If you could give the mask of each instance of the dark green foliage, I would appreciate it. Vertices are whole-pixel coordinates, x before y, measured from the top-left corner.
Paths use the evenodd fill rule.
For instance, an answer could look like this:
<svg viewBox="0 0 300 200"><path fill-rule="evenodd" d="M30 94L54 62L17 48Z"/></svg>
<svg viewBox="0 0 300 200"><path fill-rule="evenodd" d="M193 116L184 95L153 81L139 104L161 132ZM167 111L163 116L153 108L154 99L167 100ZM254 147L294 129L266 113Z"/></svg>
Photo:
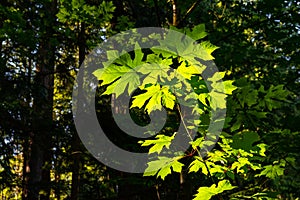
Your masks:
<svg viewBox="0 0 300 200"><path fill-rule="evenodd" d="M50 182L44 175L40 193L47 199L76 199L72 194L72 175L74 163L78 162L79 194L77 199L160 199L204 199L204 193L207 198L218 199L294 199L300 198L300 123L300 71L299 0L259 0L255 1L237 0L206 0L166 1L114 0L110 1L94 0L65 0L57 1L56 10L49 9L54 0L42 0L20 1L2 0L0 6L0 199L26 199L30 175L28 171L33 135L43 129L49 136L45 147L49 157L43 164L43 170L50 172ZM227 112L224 129L217 145L205 158L201 158L194 149L201 144L203 133L209 122L209 111L216 106L224 106L224 103L210 102L205 95L209 92L201 78L192 75L194 69L182 70L181 62L172 59L168 60L173 68L181 71L195 89L201 103L199 108L206 111L201 115L202 125L199 129L199 134L185 156L180 155L170 160L161 155L148 166L153 169L145 175L155 175L165 180L120 172L108 168L97 161L86 151L82 145L75 142L76 131L71 110L72 89L82 55L88 54L93 47L113 34L136 27L149 27L151 26L166 27L188 34L209 50L209 54L201 55L203 60L213 59L227 82L237 87L227 88ZM158 137L153 137L141 147L140 139L133 139L118 129L110 115L110 99L108 95L101 96L105 88L99 88L96 107L100 124L104 125L111 140L123 148L139 152L149 152L155 155L168 147L180 119L180 114L176 104L172 102L172 95L159 89L157 91L161 96L154 100L163 99L164 106L168 108L168 122ZM146 96L149 86L140 90L132 101L131 115L137 123L143 125L149 123L148 111L155 109L153 104L146 107L152 96ZM48 75L53 78L53 90L45 88L38 69L42 58L48 59L52 65ZM130 52L131 60L137 59L132 64L138 64L148 59L147 55L159 53L148 49L141 52ZM48 44L44 48L49 54L43 55L40 46ZM210 86L217 86L217 80L210 80ZM52 117L40 113L49 113L47 109L51 109ZM168 165L161 169L155 169L163 163ZM48 100L53 94L53 104ZM202 41L205 36L210 43ZM50 188L50 197L46 192Z"/></svg>

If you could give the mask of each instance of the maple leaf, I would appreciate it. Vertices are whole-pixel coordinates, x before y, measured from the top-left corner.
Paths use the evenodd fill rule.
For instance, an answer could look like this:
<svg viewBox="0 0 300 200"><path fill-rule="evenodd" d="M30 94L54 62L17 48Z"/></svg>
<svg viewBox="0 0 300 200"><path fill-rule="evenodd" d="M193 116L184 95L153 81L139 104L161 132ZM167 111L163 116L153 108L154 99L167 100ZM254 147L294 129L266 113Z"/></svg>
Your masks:
<svg viewBox="0 0 300 200"><path fill-rule="evenodd" d="M170 91L168 86L163 86L162 88L159 84L155 84L144 88L146 92L135 96L134 95L131 107L135 107L142 108L146 103L145 110L149 113L150 113L155 110L161 110L163 105L171 109L174 107L176 98L175 97Z"/></svg>
<svg viewBox="0 0 300 200"><path fill-rule="evenodd" d="M149 150L149 154L157 152L158 154L162 151L163 147L169 149L170 145L176 134L175 132L172 136L161 135L157 135L155 140L148 140L138 142L141 143L143 147L144 146L148 146L153 145Z"/></svg>
<svg viewBox="0 0 300 200"><path fill-rule="evenodd" d="M207 200L211 199L211 197L217 194L219 194L226 190L231 190L237 187L233 186L232 186L228 180L223 180L218 183L218 186L215 185L217 184L214 184L209 187L201 187L198 189L198 193L194 196L197 196L192 200Z"/></svg>
<svg viewBox="0 0 300 200"><path fill-rule="evenodd" d="M117 97L124 92L127 87L129 96L140 84L141 74L136 70L141 66L143 62L142 60L144 55L140 48L140 46L136 43L135 46L134 57L133 61L128 53L120 53L114 50L107 52L108 61L104 63L105 67L97 70L93 73L98 79L102 81L102 85L110 84L106 90L103 94L110 94L115 93Z"/></svg>
<svg viewBox="0 0 300 200"><path fill-rule="evenodd" d="M182 158L182 156L179 156L172 158L162 156L157 158L159 159L157 160L155 160L148 163L148 167L146 169L144 173L144 176L152 176L157 174L157 177L161 177L163 181L167 175L170 174L171 174L171 168L172 168L174 172L181 172L182 168L185 165L181 163L178 160Z"/></svg>

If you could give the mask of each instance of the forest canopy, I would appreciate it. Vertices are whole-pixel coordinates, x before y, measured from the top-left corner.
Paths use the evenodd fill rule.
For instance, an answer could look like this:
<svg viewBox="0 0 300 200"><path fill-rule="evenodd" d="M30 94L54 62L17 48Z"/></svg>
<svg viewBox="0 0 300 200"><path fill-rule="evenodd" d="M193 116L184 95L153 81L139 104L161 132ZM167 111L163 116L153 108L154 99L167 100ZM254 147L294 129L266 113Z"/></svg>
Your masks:
<svg viewBox="0 0 300 200"><path fill-rule="evenodd" d="M214 199L300 199L300 193L300 55L300 1L296 0L145 0L29 0L1 0L0 9L0 199L42 200L117 199L193 199L197 200ZM134 171L140 163L122 157L128 171L119 170L101 161L101 155L91 151L90 146L102 145L101 153L108 154L117 167L121 165L117 161L114 152L92 134L83 141L80 131L94 131L89 125L95 120L111 143L126 151L145 155L148 159L138 171ZM132 129L132 122L142 128L154 122L162 125L158 131L148 131L148 137ZM132 121L123 123L128 133L121 128L113 113L128 115ZM92 102L86 101L88 88L93 89ZM90 63L94 64L87 73L81 70ZM88 107L90 103L95 111L93 119ZM165 117L154 113L165 111ZM187 148L182 149L183 140L187 143ZM79 118L80 113L85 113L84 118Z"/></svg>

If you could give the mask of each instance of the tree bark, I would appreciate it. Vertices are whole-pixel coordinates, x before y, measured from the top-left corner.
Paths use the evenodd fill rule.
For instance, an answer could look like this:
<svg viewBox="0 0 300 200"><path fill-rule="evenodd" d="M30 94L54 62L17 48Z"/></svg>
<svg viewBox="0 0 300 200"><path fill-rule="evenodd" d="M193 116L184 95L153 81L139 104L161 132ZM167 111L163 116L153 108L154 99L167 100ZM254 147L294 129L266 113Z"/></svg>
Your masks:
<svg viewBox="0 0 300 200"><path fill-rule="evenodd" d="M52 135L51 131L53 127L53 120L52 116L53 112L53 90L54 80L53 75L55 63L55 52L56 46L52 39L54 39L57 8L57 0L52 0L49 4L45 3L41 12L45 12L46 17L40 19L41 28L40 29L40 36L39 47L36 64L36 76L34 82L35 87L33 107L34 111L33 118L33 133L30 142L28 161L29 163L28 190L28 195L23 198L30 200L48 200L50 195L50 179L51 157L51 147Z"/></svg>
<svg viewBox="0 0 300 200"><path fill-rule="evenodd" d="M79 137L78 134L74 133L72 145L73 153L73 159L72 178L71 198L71 200L77 200L80 198L78 198L80 182L81 159L81 142ZM79 28L78 42L79 52L79 67L83 62L85 58L85 49L86 44L85 29L85 23L81 21ZM83 83L83 81L78 81L78 83ZM82 85L78 85L78 87L82 87Z"/></svg>
<svg viewBox="0 0 300 200"><path fill-rule="evenodd" d="M173 20L172 24L173 26L177 26L178 15L177 8L177 4L176 0L171 0L172 6L172 12Z"/></svg>

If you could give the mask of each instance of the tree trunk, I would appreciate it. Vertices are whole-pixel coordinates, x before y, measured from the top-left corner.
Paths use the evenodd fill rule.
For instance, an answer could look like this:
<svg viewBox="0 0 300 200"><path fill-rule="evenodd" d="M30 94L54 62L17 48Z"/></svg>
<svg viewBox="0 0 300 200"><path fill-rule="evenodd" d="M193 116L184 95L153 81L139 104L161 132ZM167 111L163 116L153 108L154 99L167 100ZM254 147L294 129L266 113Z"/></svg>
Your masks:
<svg viewBox="0 0 300 200"><path fill-rule="evenodd" d="M172 17L173 15L172 24L173 26L177 26L177 25L178 15L177 17L178 13L177 8L177 4L176 0L171 0L172 6Z"/></svg>
<svg viewBox="0 0 300 200"><path fill-rule="evenodd" d="M33 108L34 108L33 121L33 133L30 141L31 143L29 149L29 165L28 188L28 196L23 198L30 200L48 200L50 195L50 181L51 155L51 147L52 135L51 131L53 128L53 120L52 116L53 112L53 90L54 80L53 76L55 63L55 52L56 46L52 39L54 38L57 8L57 4L56 0L52 0L49 4L45 3L42 7L46 10L40 10L45 13L47 17L41 18L40 25L41 23L39 47L36 64L35 90Z"/></svg>
<svg viewBox="0 0 300 200"><path fill-rule="evenodd" d="M80 179L81 159L81 144L79 136L75 133L73 137L72 147L73 151L73 159L72 178L71 198L71 200L78 200L79 189L80 183ZM80 27L78 39L79 55L79 67L83 62L85 58L85 47L86 43L85 34L85 24L83 21L81 24L80 22ZM78 81L78 83L83 83L83 81ZM78 87L82 87L82 85L78 85Z"/></svg>
<svg viewBox="0 0 300 200"><path fill-rule="evenodd" d="M192 193L193 195L192 186L190 182L187 177L188 177L186 173L186 171L185 173L184 171L180 173L180 186L179 199L192 199Z"/></svg>
<svg viewBox="0 0 300 200"><path fill-rule="evenodd" d="M26 199L26 198L28 194L28 182L29 164L29 139L27 138L24 139L23 150L23 166L22 175L23 173L22 182L22 199Z"/></svg>

